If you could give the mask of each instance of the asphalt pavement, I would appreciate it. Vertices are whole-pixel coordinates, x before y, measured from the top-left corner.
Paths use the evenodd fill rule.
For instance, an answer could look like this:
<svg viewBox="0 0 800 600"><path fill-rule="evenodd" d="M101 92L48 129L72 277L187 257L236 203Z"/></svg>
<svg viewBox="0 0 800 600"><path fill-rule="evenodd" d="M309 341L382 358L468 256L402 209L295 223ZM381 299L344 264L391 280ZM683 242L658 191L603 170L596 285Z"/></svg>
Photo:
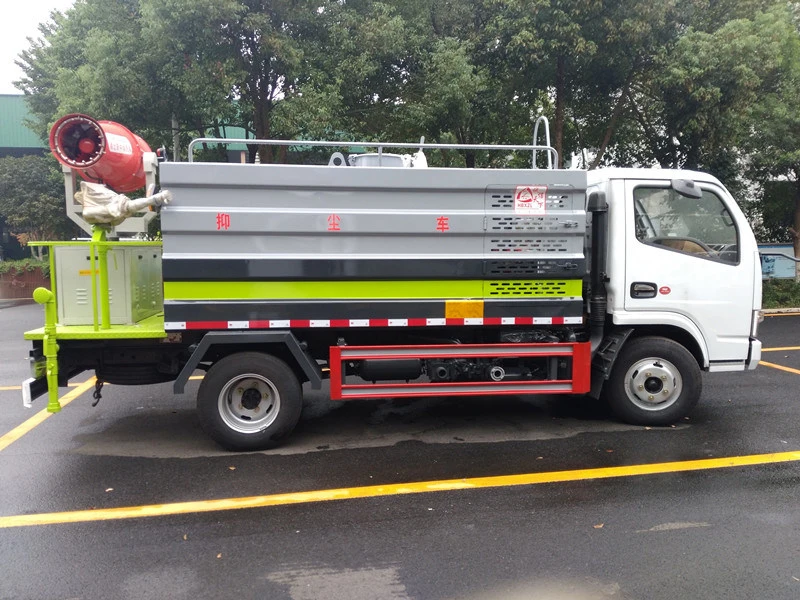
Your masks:
<svg viewBox="0 0 800 600"><path fill-rule="evenodd" d="M222 451L201 433L193 409L196 380L182 397L172 395L170 384L138 387L107 386L97 408L82 387L62 391L75 398L60 414L42 418L43 399L31 410L22 409L18 383L27 376L27 347L21 332L41 325L41 306L23 305L0 310L0 547L0 599L177 598L341 599L542 598L546 600L698 598L800 598L800 394L800 315L769 316L761 326L765 364L753 372L705 374L703 400L687 420L670 428L624 426L593 401L552 397L331 402L323 392L308 393L302 421L287 445L273 451L233 454ZM24 519L40 518L50 524L27 525Z"/></svg>

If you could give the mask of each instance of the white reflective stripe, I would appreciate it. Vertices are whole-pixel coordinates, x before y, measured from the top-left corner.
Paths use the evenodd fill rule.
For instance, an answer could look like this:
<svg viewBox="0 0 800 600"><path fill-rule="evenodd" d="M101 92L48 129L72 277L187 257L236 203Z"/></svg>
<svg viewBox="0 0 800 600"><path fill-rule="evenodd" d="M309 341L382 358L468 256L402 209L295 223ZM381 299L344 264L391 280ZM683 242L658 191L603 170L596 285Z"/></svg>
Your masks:
<svg viewBox="0 0 800 600"><path fill-rule="evenodd" d="M297 327L330 328L332 321L325 319L317 319L315 320L269 320L265 326L263 321L258 322L260 328L288 328ZM408 327L410 319L404 318L396 319L350 319L346 321L345 327L378 327L382 326L397 327ZM425 318L425 326L445 326L449 324L455 326L463 325L480 326L486 324L486 318L457 318L453 319L439 318ZM227 329L251 329L253 321L227 321ZM579 325L584 322L584 318L579 316L557 318L560 324L571 325ZM173 330L187 330L187 322L164 322L164 329L168 331ZM530 317L501 317L501 325L514 325L528 320ZM554 317L535 317L531 319L533 325L553 325Z"/></svg>
<svg viewBox="0 0 800 600"><path fill-rule="evenodd" d="M22 382L22 386L23 406L26 408L31 408L32 404L32 395L30 386L37 380L34 378L29 378Z"/></svg>

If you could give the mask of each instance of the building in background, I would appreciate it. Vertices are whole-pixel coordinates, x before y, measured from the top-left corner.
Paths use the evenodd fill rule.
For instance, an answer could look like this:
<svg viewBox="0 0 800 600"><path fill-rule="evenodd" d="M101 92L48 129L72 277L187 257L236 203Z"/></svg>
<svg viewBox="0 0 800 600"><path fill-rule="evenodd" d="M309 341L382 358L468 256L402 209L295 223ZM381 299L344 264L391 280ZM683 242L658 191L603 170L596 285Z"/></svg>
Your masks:
<svg viewBox="0 0 800 600"><path fill-rule="evenodd" d="M26 103L23 95L0 94L0 158L9 157L19 157L29 155L44 155L48 150L48 144L25 126L25 122L29 115ZM0 217L0 261L4 258L22 258L23 252L16 239L8 233L1 214Z"/></svg>
<svg viewBox="0 0 800 600"><path fill-rule="evenodd" d="M16 95L0 94L0 157L13 156L17 157L34 154L42 155L46 153L48 148L46 141L41 139L23 124L29 115L23 95Z"/></svg>

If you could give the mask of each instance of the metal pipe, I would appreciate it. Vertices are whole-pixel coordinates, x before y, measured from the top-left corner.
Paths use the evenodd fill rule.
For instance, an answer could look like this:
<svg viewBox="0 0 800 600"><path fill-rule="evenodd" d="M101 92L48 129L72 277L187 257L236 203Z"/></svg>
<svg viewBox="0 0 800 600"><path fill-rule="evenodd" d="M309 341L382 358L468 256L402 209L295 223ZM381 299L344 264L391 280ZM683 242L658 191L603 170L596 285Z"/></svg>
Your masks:
<svg viewBox="0 0 800 600"><path fill-rule="evenodd" d="M538 136L538 130L540 123L544 123L545 127L545 147L549 148L551 143L550 139L549 122L546 116L542 115L537 118L535 123L532 142L534 147L536 147ZM548 161L548 169L553 169L553 154L555 154L557 160L557 153L550 154L549 151L547 155ZM532 151L532 169L537 169L536 162L537 148Z"/></svg>
<svg viewBox="0 0 800 600"><path fill-rule="evenodd" d="M221 138L198 138L191 141L188 148L188 162L194 162L194 148L197 144L208 143L269 145L286 146L341 147L358 147L377 148L380 155L385 148L426 149L459 150L530 151L541 151L548 152L548 163L552 165L554 160L557 164L558 155L555 149L549 146L523 145L460 144L404 143L354 142L326 141L283 140L247 139Z"/></svg>
<svg viewBox="0 0 800 600"><path fill-rule="evenodd" d="M604 192L597 191L590 194L588 200L588 210L592 215L592 232L590 294L589 302L590 314L590 327L591 349L593 354L603 339L607 307L607 295L605 285L607 257L607 234L608 230L607 219L608 206Z"/></svg>
<svg viewBox="0 0 800 600"><path fill-rule="evenodd" d="M33 298L35 302L44 305L45 313L45 322L42 351L46 359L46 375L48 390L48 400L47 411L51 413L59 412L61 408L58 389L58 353L59 347L57 341L57 310L55 296L51 291L40 287L33 291Z"/></svg>

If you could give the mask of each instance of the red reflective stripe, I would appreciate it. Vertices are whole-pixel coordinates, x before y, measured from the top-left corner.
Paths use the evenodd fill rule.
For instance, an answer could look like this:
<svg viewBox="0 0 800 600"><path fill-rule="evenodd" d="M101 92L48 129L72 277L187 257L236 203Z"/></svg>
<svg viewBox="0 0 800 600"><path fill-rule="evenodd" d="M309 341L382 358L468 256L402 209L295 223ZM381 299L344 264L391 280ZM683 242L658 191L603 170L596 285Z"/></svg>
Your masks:
<svg viewBox="0 0 800 600"><path fill-rule="evenodd" d="M198 322L186 322L186 330L201 330L208 329L206 330L219 329L228 329L228 321L200 321Z"/></svg>

